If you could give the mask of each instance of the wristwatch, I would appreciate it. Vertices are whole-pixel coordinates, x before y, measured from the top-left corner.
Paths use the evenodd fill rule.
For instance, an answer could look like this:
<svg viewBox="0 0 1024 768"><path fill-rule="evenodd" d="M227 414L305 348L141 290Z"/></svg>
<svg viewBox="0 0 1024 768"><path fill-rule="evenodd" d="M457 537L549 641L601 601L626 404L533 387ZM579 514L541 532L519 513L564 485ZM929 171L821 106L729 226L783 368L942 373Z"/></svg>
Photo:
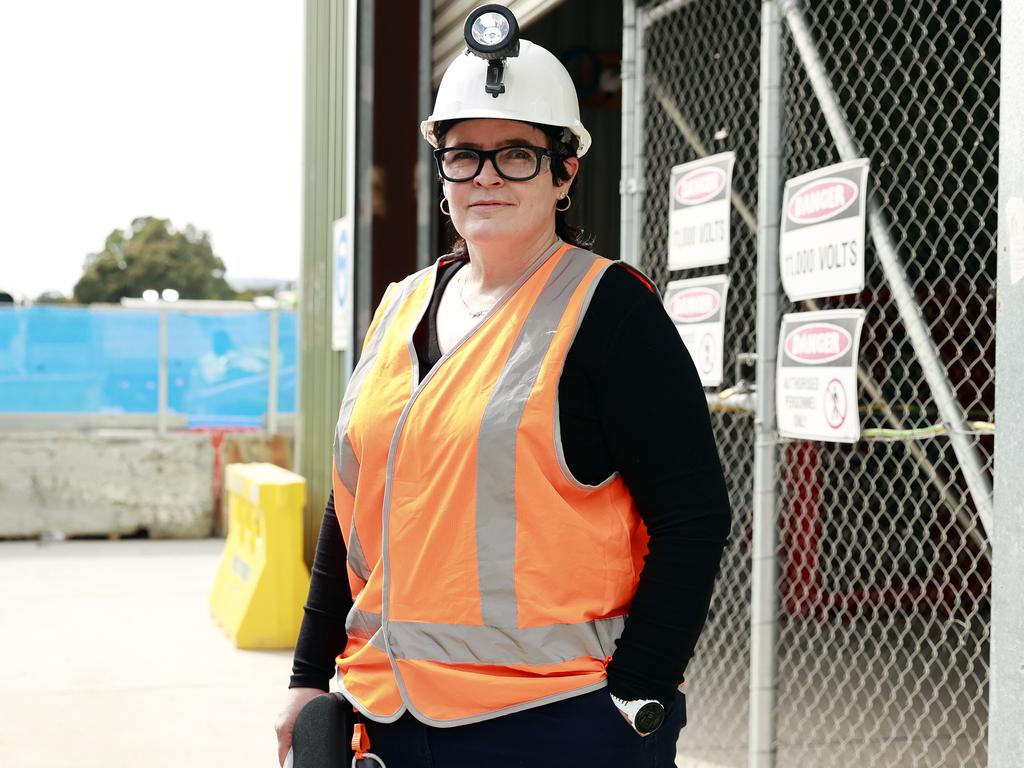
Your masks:
<svg viewBox="0 0 1024 768"><path fill-rule="evenodd" d="M665 718L665 707L657 700L624 700L609 694L613 702L624 718L639 735L646 736L652 733L661 726Z"/></svg>

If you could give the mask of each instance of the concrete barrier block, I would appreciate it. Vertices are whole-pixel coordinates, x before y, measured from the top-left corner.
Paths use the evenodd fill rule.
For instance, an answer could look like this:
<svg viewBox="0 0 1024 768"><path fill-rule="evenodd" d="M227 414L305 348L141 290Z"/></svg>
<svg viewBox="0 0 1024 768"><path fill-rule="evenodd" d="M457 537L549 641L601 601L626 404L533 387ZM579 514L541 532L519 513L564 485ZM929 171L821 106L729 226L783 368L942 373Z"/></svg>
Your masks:
<svg viewBox="0 0 1024 768"><path fill-rule="evenodd" d="M68 535L103 534L131 534L144 529L153 537L208 537L212 531L214 500L211 485L214 469L214 450L207 435L182 433L159 436L150 432L99 432L85 433L53 432L14 432L0 435L0 537L33 537L58 531Z"/></svg>

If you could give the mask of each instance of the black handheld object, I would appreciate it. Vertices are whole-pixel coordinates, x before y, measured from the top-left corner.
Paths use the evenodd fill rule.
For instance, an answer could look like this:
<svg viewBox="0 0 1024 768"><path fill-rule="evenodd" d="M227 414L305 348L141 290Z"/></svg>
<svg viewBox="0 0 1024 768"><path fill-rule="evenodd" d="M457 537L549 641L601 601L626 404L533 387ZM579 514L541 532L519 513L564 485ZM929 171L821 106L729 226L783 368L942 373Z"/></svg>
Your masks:
<svg viewBox="0 0 1024 768"><path fill-rule="evenodd" d="M292 736L293 768L350 768L352 757L351 742L354 725L353 707L340 695L331 693L316 697L306 704L297 717Z"/></svg>

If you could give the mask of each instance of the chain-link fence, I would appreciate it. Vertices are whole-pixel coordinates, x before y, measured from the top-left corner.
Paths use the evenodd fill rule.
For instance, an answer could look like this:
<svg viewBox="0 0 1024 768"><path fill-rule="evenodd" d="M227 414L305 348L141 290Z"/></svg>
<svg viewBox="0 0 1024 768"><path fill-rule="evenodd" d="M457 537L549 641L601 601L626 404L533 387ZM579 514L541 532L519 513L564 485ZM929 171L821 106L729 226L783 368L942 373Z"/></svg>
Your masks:
<svg viewBox="0 0 1024 768"><path fill-rule="evenodd" d="M641 144L644 154L644 187L646 191L641 220L641 267L663 290L670 279L730 273L723 373L728 384L750 370L736 372L743 354L755 352L756 298L756 218L758 177L758 49L760 30L758 14L741 2L692 2L672 11L655 9L645 16L643 41L645 66L641 76L644 93ZM711 613L697 653L686 675L691 679L687 703L696 727L684 731L683 752L725 765L744 765L746 756L749 663L750 543L754 432L752 412L722 405L712 407L712 419L734 511L731 545L727 550ZM669 273L667 266L669 179L672 166L726 150L735 150L730 265Z"/></svg>
<svg viewBox="0 0 1024 768"><path fill-rule="evenodd" d="M791 443L780 449L780 498L783 621L780 627L778 734L780 765L985 766L987 714L989 547L958 460L947 438L869 439L854 445ZM808 4L803 14L852 133L872 167L871 185L956 399L972 422L994 422L996 227L998 124L999 3L977 0L955 3L832 2ZM867 240L865 290L859 295L818 301L823 308L864 307L867 313L861 347L861 420L866 432L924 429L940 421L939 414L871 241ZM784 36L785 174L791 176L840 160L800 56L789 33ZM981 454L985 472L991 474L992 438L973 434L969 446Z"/></svg>
<svg viewBox="0 0 1024 768"><path fill-rule="evenodd" d="M854 445L787 440L779 445L777 499L780 593L776 722L778 766L984 766L987 755L989 543L951 435L930 428L944 421L871 238L867 237L866 288L859 294L779 306L782 312L857 307L867 310L860 350L860 409L864 438ZM806 25L854 140L871 163L870 186L952 393L968 425L964 446L978 457L984 482L991 482L995 363L996 206L1001 3L996 0L893 2L889 0L826 0L787 8L788 21ZM640 266L664 288L669 279L728 271L731 278L726 329L725 381L745 377L742 354L755 351L760 17L754 4L737 0L668 1L641 6L640 138L645 190L640 223ZM709 623L690 669L692 727L684 731L680 754L718 765L747 765L751 504L755 436L753 413L729 408L727 400L711 407L735 514L733 533ZM725 150L736 151L730 263L723 267L669 273L666 264L670 167ZM791 27L783 24L783 176L788 178L841 160Z"/></svg>

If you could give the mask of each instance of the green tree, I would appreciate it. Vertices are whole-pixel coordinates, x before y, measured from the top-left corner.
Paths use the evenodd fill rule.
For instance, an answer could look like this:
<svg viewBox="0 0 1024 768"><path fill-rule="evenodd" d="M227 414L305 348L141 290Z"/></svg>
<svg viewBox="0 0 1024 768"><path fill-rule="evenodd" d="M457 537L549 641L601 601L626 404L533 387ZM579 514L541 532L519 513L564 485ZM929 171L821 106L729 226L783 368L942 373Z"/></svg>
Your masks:
<svg viewBox="0 0 1024 768"><path fill-rule="evenodd" d="M107 236L103 250L86 257L83 274L73 289L74 301L83 304L98 302L116 303L123 297L140 297L145 289L176 289L181 299L232 299L236 294L224 279L225 268L221 259L214 254L208 233L199 231L190 224L182 231L173 230L168 220L151 217L141 217L134 220L129 231L114 230Z"/></svg>
<svg viewBox="0 0 1024 768"><path fill-rule="evenodd" d="M61 305L67 304L71 301L59 291L46 291L37 296L33 303L37 305L52 305L54 304Z"/></svg>

